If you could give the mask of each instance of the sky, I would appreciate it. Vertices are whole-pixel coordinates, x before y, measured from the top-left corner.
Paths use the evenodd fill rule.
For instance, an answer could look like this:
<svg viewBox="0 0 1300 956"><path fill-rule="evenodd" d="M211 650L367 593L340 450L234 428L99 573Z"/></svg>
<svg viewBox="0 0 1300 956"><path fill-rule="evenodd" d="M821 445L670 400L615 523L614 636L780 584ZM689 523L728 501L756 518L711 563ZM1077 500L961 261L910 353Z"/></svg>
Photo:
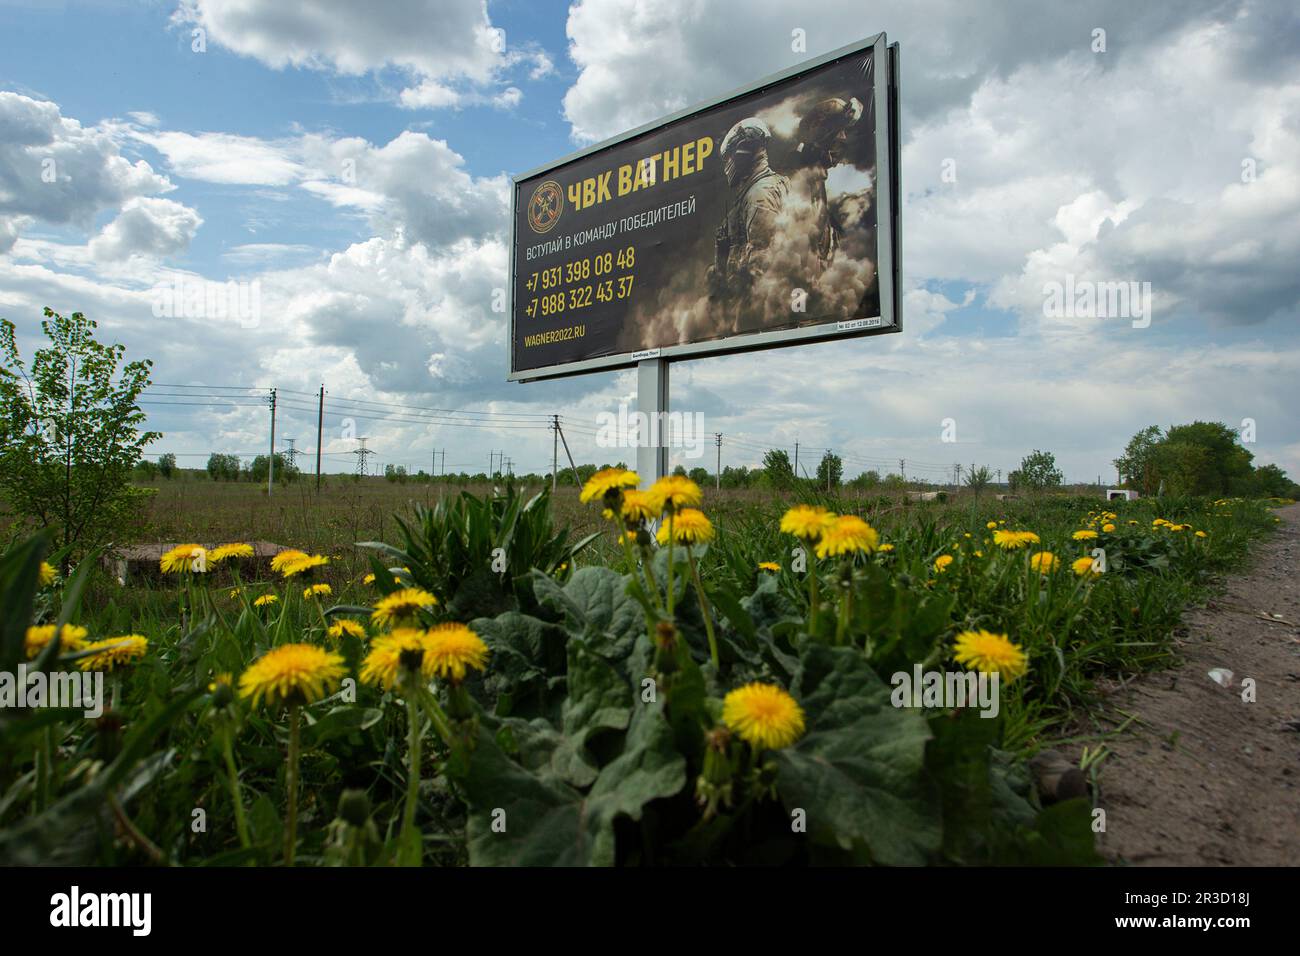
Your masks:
<svg viewBox="0 0 1300 956"><path fill-rule="evenodd" d="M353 471L360 437L374 453L371 464L454 471L484 471L495 451L518 473L550 470L554 414L578 463L635 462L633 450L597 447L600 417L636 400L634 371L604 372L542 382L508 383L507 317L492 306L507 281L510 178L590 144L881 31L901 45L903 333L672 364L670 405L723 435L723 465L757 465L767 447L795 448L808 471L826 447L843 456L847 476L871 468L937 481L973 464L1008 473L1033 449L1051 450L1069 481L1114 481L1112 461L1139 428L1209 419L1245 429L1257 464L1276 463L1300 479L1300 12L1290 0L1196 0L1158 5L1119 0L912 0L908 2L724 0L388 0L0 2L0 316L15 323L24 356L39 346L42 308L85 313L132 357L154 361L148 423L164 435L150 450L200 468L212 451L252 456L269 447L268 389L277 388L277 447L316 453L316 390L325 386L324 471ZM1138 282L1151 291L1150 321L1058 315L1045 306L1047 288L1071 282ZM245 311L216 317L169 309L158 289L241 289ZM673 463L714 468L712 437L697 459L678 449Z"/></svg>

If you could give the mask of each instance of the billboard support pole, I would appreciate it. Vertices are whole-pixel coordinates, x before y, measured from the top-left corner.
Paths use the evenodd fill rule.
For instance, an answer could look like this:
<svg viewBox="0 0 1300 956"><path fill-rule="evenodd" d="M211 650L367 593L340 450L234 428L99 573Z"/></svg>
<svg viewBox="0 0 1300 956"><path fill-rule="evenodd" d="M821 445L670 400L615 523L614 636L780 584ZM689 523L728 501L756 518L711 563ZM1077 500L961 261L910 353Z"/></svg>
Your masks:
<svg viewBox="0 0 1300 956"><path fill-rule="evenodd" d="M637 411L644 416L647 426L648 436L639 436L637 451L637 472L641 479L642 487L648 487L667 474L668 450L664 444L662 432L669 403L669 359L655 357L640 361L637 368ZM654 439L655 444L643 443L646 438Z"/></svg>

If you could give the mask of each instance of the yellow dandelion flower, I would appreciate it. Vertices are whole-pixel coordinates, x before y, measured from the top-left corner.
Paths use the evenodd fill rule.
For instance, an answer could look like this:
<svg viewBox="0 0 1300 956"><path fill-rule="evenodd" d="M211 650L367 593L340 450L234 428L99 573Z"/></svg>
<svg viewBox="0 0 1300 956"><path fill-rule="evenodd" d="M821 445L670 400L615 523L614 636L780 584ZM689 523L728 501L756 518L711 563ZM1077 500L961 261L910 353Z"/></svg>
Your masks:
<svg viewBox="0 0 1300 956"><path fill-rule="evenodd" d="M283 571L286 565L301 559L309 557L305 552L295 549L287 549L277 553L272 559L270 563L271 570L278 573Z"/></svg>
<svg viewBox="0 0 1300 956"><path fill-rule="evenodd" d="M1035 532L998 530L994 535L994 543L1006 550L1015 550L1031 544L1038 544L1040 539Z"/></svg>
<svg viewBox="0 0 1300 956"><path fill-rule="evenodd" d="M675 513L671 523L674 543L688 545L698 543L706 543L714 539L715 531L709 519L699 509L685 508ZM665 521L659 528L656 536L660 545L668 543L669 531L669 522Z"/></svg>
<svg viewBox="0 0 1300 956"><path fill-rule="evenodd" d="M940 556L933 562L933 568L935 572L942 573L946 572L949 565L951 565L954 559L952 555L946 554Z"/></svg>
<svg viewBox="0 0 1300 956"><path fill-rule="evenodd" d="M1111 533L1115 531L1116 527L1113 523L1107 522L1102 527L1102 531L1105 533Z"/></svg>
<svg viewBox="0 0 1300 956"><path fill-rule="evenodd" d="M968 630L960 633L956 638L954 659L968 669L987 673L998 672L1003 680L1008 683L1028 672L1028 659L1022 649L1011 642L1006 634L997 634L984 630Z"/></svg>
<svg viewBox="0 0 1300 956"><path fill-rule="evenodd" d="M986 529L993 530L997 528L997 521L990 521L986 523Z"/></svg>
<svg viewBox="0 0 1300 956"><path fill-rule="evenodd" d="M648 492L631 489L623 492L621 512L623 520L627 523L633 525L643 522L652 520L658 516L658 512L654 511L653 502Z"/></svg>
<svg viewBox="0 0 1300 956"><path fill-rule="evenodd" d="M878 546L877 551L881 553L886 553L894 551L895 547L892 543L883 543Z"/></svg>
<svg viewBox="0 0 1300 956"><path fill-rule="evenodd" d="M92 642L85 645L81 650L97 652L76 662L83 671L113 670L119 667L135 663L144 657L148 644L147 638L141 635L135 634Z"/></svg>
<svg viewBox="0 0 1300 956"><path fill-rule="evenodd" d="M367 573L363 578L363 584L368 585L372 584L376 581L376 576L373 572L371 573Z"/></svg>
<svg viewBox="0 0 1300 956"><path fill-rule="evenodd" d="M160 568L163 573L182 573L187 572L202 573L206 571L207 551L201 546L197 544L181 544L164 553L160 559Z"/></svg>
<svg viewBox="0 0 1300 956"><path fill-rule="evenodd" d="M239 587L235 587L228 590L228 597L233 600L238 598L242 594L243 589Z"/></svg>
<svg viewBox="0 0 1300 956"><path fill-rule="evenodd" d="M754 682L731 691L724 697L722 718L727 727L756 749L781 749L794 743L804 732L805 727L803 711L793 697L779 686Z"/></svg>
<svg viewBox="0 0 1300 956"><path fill-rule="evenodd" d="M808 542L814 542L835 522L835 515L821 506L797 505L786 512L780 521L780 530Z"/></svg>
<svg viewBox="0 0 1300 956"><path fill-rule="evenodd" d="M297 575L329 564L330 558L320 555L304 555L281 563L281 574L287 579Z"/></svg>
<svg viewBox="0 0 1300 956"><path fill-rule="evenodd" d="M268 594L257 597L253 602L254 607L266 607L279 602L279 599L277 595L273 594Z"/></svg>
<svg viewBox="0 0 1300 956"><path fill-rule="evenodd" d="M403 588L395 591L381 598L374 606L371 619L376 626L389 626L417 618L419 609L433 607L438 603L435 596L419 588Z"/></svg>
<svg viewBox="0 0 1300 956"><path fill-rule="evenodd" d="M1077 559L1072 562L1071 566L1074 573L1079 576L1091 575L1097 575L1101 573L1094 570L1094 559L1088 555Z"/></svg>
<svg viewBox="0 0 1300 956"><path fill-rule="evenodd" d="M702 500L702 491L696 483L683 475L670 475L658 480L648 491L648 502L654 513L658 514L668 510L678 510L682 508L698 506Z"/></svg>
<svg viewBox="0 0 1300 956"><path fill-rule="evenodd" d="M46 587L53 583L57 576L57 570L47 562L41 561L38 573L38 580L40 587Z"/></svg>
<svg viewBox="0 0 1300 956"><path fill-rule="evenodd" d="M637 533L634 531L626 531L619 536L619 544L635 545L637 542Z"/></svg>
<svg viewBox="0 0 1300 956"><path fill-rule="evenodd" d="M432 661L427 657L428 635L425 630L414 628L398 628L374 639L360 669L360 676L363 683L379 686L386 690L394 688L404 665L412 669L420 671L426 679L432 676Z"/></svg>
<svg viewBox="0 0 1300 956"><path fill-rule="evenodd" d="M775 573L781 571L779 563L766 561L764 562L759 562L757 566L759 570L767 571Z"/></svg>
<svg viewBox="0 0 1300 956"><path fill-rule="evenodd" d="M1208 536L1206 532L1202 530L1197 530L1194 535L1199 538L1204 538Z"/></svg>
<svg viewBox="0 0 1300 956"><path fill-rule="evenodd" d="M1158 527L1165 526L1171 523L1165 519L1161 518L1157 518L1152 521L1152 527Z"/></svg>
<svg viewBox="0 0 1300 956"><path fill-rule="evenodd" d="M878 533L867 523L855 515L841 515L825 530L816 546L816 555L821 558L859 553L868 553L876 549L879 543Z"/></svg>
<svg viewBox="0 0 1300 956"><path fill-rule="evenodd" d="M1030 567L1034 570L1044 574L1054 571L1059 565L1059 561L1053 553L1049 552L1039 552L1032 554L1029 560Z"/></svg>
<svg viewBox="0 0 1300 956"><path fill-rule="evenodd" d="M329 597L332 593L332 589L329 584L319 583L310 586L304 589L303 594L304 598L323 597Z"/></svg>
<svg viewBox="0 0 1300 956"><path fill-rule="evenodd" d="M1080 530L1074 532L1072 535L1072 539L1076 541L1095 540L1098 536L1097 531L1087 530Z"/></svg>
<svg viewBox="0 0 1300 956"><path fill-rule="evenodd" d="M603 500L608 494L636 487L640 484L640 478L636 473L623 468L614 467L600 470L587 480L580 494L580 503Z"/></svg>
<svg viewBox="0 0 1300 956"><path fill-rule="evenodd" d="M250 558L254 556L254 550L251 545L244 543L229 543L218 546L208 553L208 561L215 564L229 558Z"/></svg>
<svg viewBox="0 0 1300 956"><path fill-rule="evenodd" d="M248 667L239 679L240 697L250 698L255 706L260 702L272 707L281 704L310 704L332 692L339 684L345 673L345 660L338 654L310 644L294 643L273 648Z"/></svg>
<svg viewBox="0 0 1300 956"><path fill-rule="evenodd" d="M368 634L362 624L354 620L345 618L336 620L328 629L328 636L336 640L340 640L345 636L350 635L364 640Z"/></svg>
<svg viewBox="0 0 1300 956"><path fill-rule="evenodd" d="M56 625L46 625L27 628L25 633L24 648L28 660L35 659L46 647L54 637ZM67 653L80 650L84 647L88 633L86 628L69 624L63 626L60 636L60 653Z"/></svg>
<svg viewBox="0 0 1300 956"><path fill-rule="evenodd" d="M433 675L457 683L463 680L469 668L481 671L485 669L490 650L479 636L463 624L449 622L437 625L428 631L425 652L425 661Z"/></svg>

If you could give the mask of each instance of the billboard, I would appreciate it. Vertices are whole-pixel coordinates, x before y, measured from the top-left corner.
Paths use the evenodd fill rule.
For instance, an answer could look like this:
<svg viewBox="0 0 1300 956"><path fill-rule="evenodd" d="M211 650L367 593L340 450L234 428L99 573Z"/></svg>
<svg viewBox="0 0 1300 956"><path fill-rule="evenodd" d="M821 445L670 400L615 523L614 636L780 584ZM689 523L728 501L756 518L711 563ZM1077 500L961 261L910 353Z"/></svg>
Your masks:
<svg viewBox="0 0 1300 956"><path fill-rule="evenodd" d="M899 331L897 53L882 34L516 177L513 186L510 300L510 380L528 380L632 365L646 358L678 358L772 347L839 337Z"/></svg>

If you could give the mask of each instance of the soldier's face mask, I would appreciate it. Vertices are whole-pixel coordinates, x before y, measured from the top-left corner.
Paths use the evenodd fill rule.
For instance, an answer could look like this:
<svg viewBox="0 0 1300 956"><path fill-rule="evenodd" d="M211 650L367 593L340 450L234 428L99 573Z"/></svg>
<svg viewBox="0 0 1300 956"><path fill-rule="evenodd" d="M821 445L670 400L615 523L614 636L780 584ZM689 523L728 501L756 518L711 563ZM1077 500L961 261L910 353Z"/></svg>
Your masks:
<svg viewBox="0 0 1300 956"><path fill-rule="evenodd" d="M754 161L754 154L747 151L735 150L724 158L724 171L728 184L734 187L746 177L752 168Z"/></svg>

